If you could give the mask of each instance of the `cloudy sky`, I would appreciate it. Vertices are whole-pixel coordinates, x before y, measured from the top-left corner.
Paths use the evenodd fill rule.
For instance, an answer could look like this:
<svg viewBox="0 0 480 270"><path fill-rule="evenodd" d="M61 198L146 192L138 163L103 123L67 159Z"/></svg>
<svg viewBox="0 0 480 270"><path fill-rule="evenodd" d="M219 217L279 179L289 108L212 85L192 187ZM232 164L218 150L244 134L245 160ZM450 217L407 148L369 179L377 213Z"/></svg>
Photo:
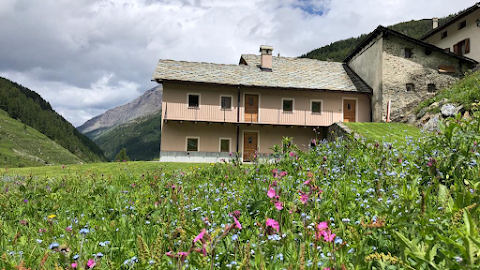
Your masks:
<svg viewBox="0 0 480 270"><path fill-rule="evenodd" d="M385 26L408 20L446 16L473 5L475 0L241 0L0 0L0 76L13 80L39 93L52 104L55 110L76 126L113 107L127 103L156 85L150 81L158 59L167 59L237 64L241 53L258 53L259 45L264 44L274 45L276 53L286 56L297 56L335 41L370 32L380 24Z"/></svg>

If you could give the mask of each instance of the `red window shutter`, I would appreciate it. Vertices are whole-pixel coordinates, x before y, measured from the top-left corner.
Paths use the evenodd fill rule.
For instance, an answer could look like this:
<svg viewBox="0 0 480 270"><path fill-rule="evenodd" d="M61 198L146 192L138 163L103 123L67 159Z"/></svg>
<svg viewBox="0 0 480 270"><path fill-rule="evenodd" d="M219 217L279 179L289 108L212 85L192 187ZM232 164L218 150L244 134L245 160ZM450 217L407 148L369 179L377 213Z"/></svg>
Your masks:
<svg viewBox="0 0 480 270"><path fill-rule="evenodd" d="M458 46L458 44L456 44L452 47L454 48L454 53L457 54L459 53Z"/></svg>
<svg viewBox="0 0 480 270"><path fill-rule="evenodd" d="M470 39L468 38L466 39L465 40L465 54L468 54L470 51Z"/></svg>

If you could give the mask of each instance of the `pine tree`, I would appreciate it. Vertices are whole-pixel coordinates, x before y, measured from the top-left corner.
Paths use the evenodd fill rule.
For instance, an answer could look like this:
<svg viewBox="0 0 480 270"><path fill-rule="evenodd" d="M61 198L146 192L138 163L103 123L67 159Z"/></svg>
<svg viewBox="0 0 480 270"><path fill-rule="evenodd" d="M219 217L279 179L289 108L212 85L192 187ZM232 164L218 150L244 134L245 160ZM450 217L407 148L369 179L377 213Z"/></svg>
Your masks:
<svg viewBox="0 0 480 270"><path fill-rule="evenodd" d="M128 161L130 160L128 156L127 157L126 148L122 148L118 153L115 158L115 159L117 162Z"/></svg>

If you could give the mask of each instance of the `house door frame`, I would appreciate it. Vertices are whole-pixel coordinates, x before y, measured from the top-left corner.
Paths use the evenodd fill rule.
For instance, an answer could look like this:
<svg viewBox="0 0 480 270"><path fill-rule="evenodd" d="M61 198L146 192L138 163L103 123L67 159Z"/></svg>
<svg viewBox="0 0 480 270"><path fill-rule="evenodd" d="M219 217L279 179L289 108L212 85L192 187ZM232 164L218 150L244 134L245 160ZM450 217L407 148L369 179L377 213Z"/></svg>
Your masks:
<svg viewBox="0 0 480 270"><path fill-rule="evenodd" d="M260 151L260 131L258 130L242 130L242 161L245 162L247 161L244 159L245 155L245 133L256 133L257 135L257 155ZM248 161L246 162L252 162L250 161L252 160Z"/></svg>
<svg viewBox="0 0 480 270"><path fill-rule="evenodd" d="M344 122L344 110L345 100L355 100L355 122L358 122L358 98L354 97L342 97L342 106L341 104L342 112L342 122Z"/></svg>
<svg viewBox="0 0 480 270"><path fill-rule="evenodd" d="M243 115L243 121L246 122L254 122L252 121L247 121L246 118L246 113L247 115L246 109L246 105L247 101L246 96L249 95L253 96L257 96L257 120L255 123L261 122L260 121L260 104L261 98L260 93L246 92L243 95L243 106L244 110Z"/></svg>

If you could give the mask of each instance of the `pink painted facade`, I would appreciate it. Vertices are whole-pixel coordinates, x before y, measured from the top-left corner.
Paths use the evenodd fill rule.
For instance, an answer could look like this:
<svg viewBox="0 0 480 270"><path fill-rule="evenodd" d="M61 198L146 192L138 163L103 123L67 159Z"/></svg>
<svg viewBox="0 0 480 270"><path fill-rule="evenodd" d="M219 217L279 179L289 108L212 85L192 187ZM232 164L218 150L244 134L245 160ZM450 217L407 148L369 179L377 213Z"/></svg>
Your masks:
<svg viewBox="0 0 480 270"><path fill-rule="evenodd" d="M256 134L257 152L263 154L271 154L273 145L281 145L283 137L293 138L293 142L302 150L307 150L312 139L318 140L323 139L326 133L326 128L336 122L342 122L344 118L343 110L345 100L354 100L356 105L355 112L355 121L362 122L369 122L371 117L370 102L370 96L366 94L352 93L337 91L314 91L232 86L224 85L202 84L163 81L163 88L161 153L189 152L187 148L188 140L194 140L198 144L195 152L212 153L220 153L222 140L224 140L224 151L228 140L228 152L236 152L243 153L247 138L245 134ZM255 122L252 118L245 114L245 95L253 95L258 96L258 114ZM230 108L224 110L221 105L222 97L229 97L231 101ZM293 109L287 112L283 110L283 103L284 99L292 101ZM198 106L193 107L189 106L189 95L198 96ZM312 102L321 103L320 112L312 112ZM170 161L178 161L169 159L163 159Z"/></svg>
<svg viewBox="0 0 480 270"><path fill-rule="evenodd" d="M239 87L198 84L177 83L165 82L163 96L162 113L162 120L180 120L187 121L229 123L248 123L278 125L309 126L319 126L328 127L334 123L343 121L343 100L348 99L356 100L356 122L370 122L370 103L369 96L364 94L346 93L341 92L309 91L266 89L250 87ZM257 121L252 121L245 113L245 95L258 95L258 116ZM199 95L199 107L188 107L188 95ZM231 97L231 108L222 110L221 103L221 97ZM293 110L287 112L282 110L283 100L293 100ZM312 112L312 102L321 102L321 112ZM240 93L240 106L238 106L238 99Z"/></svg>

